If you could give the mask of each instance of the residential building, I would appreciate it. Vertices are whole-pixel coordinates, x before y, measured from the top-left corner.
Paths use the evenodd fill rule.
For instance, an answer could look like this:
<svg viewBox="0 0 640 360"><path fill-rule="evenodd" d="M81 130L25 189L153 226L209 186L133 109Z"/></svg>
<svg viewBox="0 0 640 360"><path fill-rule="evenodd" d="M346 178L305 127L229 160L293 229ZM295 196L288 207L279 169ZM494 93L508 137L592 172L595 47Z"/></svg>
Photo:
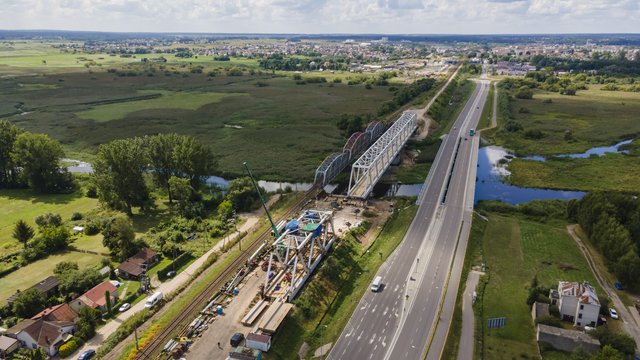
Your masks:
<svg viewBox="0 0 640 360"><path fill-rule="evenodd" d="M34 288L38 290L44 294L46 298L48 298L55 294L58 290L59 282L58 278L54 276L49 276L43 280L27 289L31 289ZM12 306L14 301L20 295L20 291L16 292L7 299L9 306Z"/></svg>
<svg viewBox="0 0 640 360"><path fill-rule="evenodd" d="M562 320L571 322L577 327L590 326L594 327L597 325L600 308L600 303L595 290L588 282L581 283L560 281L558 287L559 300L558 306Z"/></svg>
<svg viewBox="0 0 640 360"><path fill-rule="evenodd" d="M116 286L109 281L104 281L69 303L70 307L76 312L85 307L89 307L93 309L98 309L101 311L107 311L106 302L106 298L105 293L109 291L111 304L113 305L117 302L118 294L118 290Z"/></svg>
<svg viewBox="0 0 640 360"><path fill-rule="evenodd" d="M31 319L36 320L43 318L48 321L58 321L75 322L78 317L78 313L67 303L63 303L58 305L45 309L39 313L33 316Z"/></svg>
<svg viewBox="0 0 640 360"><path fill-rule="evenodd" d="M56 355L60 346L70 339L71 335L75 330L76 326L75 322L65 321L47 321L44 316L37 319L26 319L6 331L6 336L16 339L20 342L21 346L27 348L32 349L43 348L49 357Z"/></svg>
<svg viewBox="0 0 640 360"><path fill-rule="evenodd" d="M149 248L145 248L126 260L117 268L118 276L128 279L137 279L150 268L159 261L159 256L157 252Z"/></svg>

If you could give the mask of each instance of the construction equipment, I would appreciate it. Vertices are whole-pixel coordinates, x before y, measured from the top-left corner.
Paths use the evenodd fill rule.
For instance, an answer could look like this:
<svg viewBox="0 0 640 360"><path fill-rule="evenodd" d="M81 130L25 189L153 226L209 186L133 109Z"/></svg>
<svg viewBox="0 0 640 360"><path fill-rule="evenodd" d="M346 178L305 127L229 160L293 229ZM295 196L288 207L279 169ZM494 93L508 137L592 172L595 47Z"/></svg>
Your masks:
<svg viewBox="0 0 640 360"><path fill-rule="evenodd" d="M272 230L276 238L280 236L280 234L277 227L274 222L266 205L266 203L261 192L259 187L252 174L247 162L246 161L242 163L246 169L251 180L257 192L269 221L272 227Z"/></svg>

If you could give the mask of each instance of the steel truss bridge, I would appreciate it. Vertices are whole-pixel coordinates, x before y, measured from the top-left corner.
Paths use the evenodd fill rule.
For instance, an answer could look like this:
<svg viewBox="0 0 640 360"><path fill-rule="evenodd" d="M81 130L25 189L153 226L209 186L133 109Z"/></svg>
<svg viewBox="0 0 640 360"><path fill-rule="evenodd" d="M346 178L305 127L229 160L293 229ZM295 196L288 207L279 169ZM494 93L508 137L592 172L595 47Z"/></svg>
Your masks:
<svg viewBox="0 0 640 360"><path fill-rule="evenodd" d="M411 111L405 111L397 121L372 145L353 163L351 172L348 191L348 196L358 198L366 199L389 166L402 149L404 145L417 128L417 116L415 112Z"/></svg>

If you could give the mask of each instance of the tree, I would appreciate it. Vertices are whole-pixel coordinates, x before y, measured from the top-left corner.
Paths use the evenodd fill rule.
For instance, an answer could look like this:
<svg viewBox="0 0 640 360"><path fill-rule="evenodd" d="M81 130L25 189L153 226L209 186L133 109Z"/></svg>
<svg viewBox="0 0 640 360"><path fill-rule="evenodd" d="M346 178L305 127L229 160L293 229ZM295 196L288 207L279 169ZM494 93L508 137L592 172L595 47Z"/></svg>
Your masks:
<svg viewBox="0 0 640 360"><path fill-rule="evenodd" d="M12 160L15 162L16 166L21 168L23 175L31 187L38 192L57 192L71 189L73 184L73 179L66 169L61 169L59 161L64 156L64 152L60 143L48 137L48 135L25 132L17 135L12 152Z"/></svg>
<svg viewBox="0 0 640 360"><path fill-rule="evenodd" d="M62 226L55 227L46 227L43 229L41 231L39 239L44 243L45 247L48 251L53 250L58 250L66 248L67 242L71 235L69 231L66 227Z"/></svg>
<svg viewBox="0 0 640 360"><path fill-rule="evenodd" d="M194 216L188 216L196 214L192 214L192 203L191 201L194 194L194 191L190 183L189 179L172 176L169 180L169 187L175 198L178 202L178 210L181 216L189 218Z"/></svg>
<svg viewBox="0 0 640 360"><path fill-rule="evenodd" d="M116 140L109 143L100 145L94 164L94 172L93 179L98 191L98 197L100 202L113 209L122 210L131 216L133 206L138 206L144 208L145 203L149 200L149 191L143 179L143 173L148 162L142 139L134 138L135 139Z"/></svg>
<svg viewBox="0 0 640 360"><path fill-rule="evenodd" d="M45 308L46 303L46 299L44 295L40 290L33 288L21 292L13 303L13 310L15 314L22 318L29 318L36 314Z"/></svg>
<svg viewBox="0 0 640 360"><path fill-rule="evenodd" d="M40 215L34 219L36 220L35 221L38 226L41 230L46 227L57 227L62 225L62 219L60 215L56 213L47 213L45 214Z"/></svg>
<svg viewBox="0 0 640 360"><path fill-rule="evenodd" d="M62 261L55 265L54 269L53 271L55 275L61 275L68 272L69 271L76 271L79 269L78 264L77 262L67 261Z"/></svg>
<svg viewBox="0 0 640 360"><path fill-rule="evenodd" d="M109 290L106 290L104 295L105 297L105 301L107 312L110 315L112 311L111 296L111 292L110 294Z"/></svg>
<svg viewBox="0 0 640 360"><path fill-rule="evenodd" d="M124 216L115 216L106 226L102 233L104 237L103 240L103 245L110 249L111 256L116 259L121 261L135 254L138 249L138 247L134 240L135 240L135 234L131 220Z"/></svg>
<svg viewBox="0 0 640 360"><path fill-rule="evenodd" d="M99 323L101 318L101 314L98 310L87 307L82 307L79 312L79 317L77 323L77 327L75 335L81 338L86 341L91 338L95 335L95 329Z"/></svg>
<svg viewBox="0 0 640 360"><path fill-rule="evenodd" d="M610 345L604 345L599 351L592 355L589 359L592 360L621 360L625 359L624 355L619 351ZM585 359L583 357L579 359Z"/></svg>
<svg viewBox="0 0 640 360"><path fill-rule="evenodd" d="M228 199L223 200L218 206L217 211L218 215L224 220L225 220L231 217L233 213L233 203Z"/></svg>
<svg viewBox="0 0 640 360"><path fill-rule="evenodd" d="M45 349L39 348L35 349L21 348L18 352L17 351L18 355L22 357L22 359L33 360L46 360L48 357L44 350Z"/></svg>
<svg viewBox="0 0 640 360"><path fill-rule="evenodd" d="M532 99L533 97L533 91L527 86L521 86L514 94L515 97L521 99Z"/></svg>
<svg viewBox="0 0 640 360"><path fill-rule="evenodd" d="M17 180L17 171L11 155L16 137L20 134L20 130L16 126L5 120L0 120L0 188L8 187L16 184Z"/></svg>
<svg viewBox="0 0 640 360"><path fill-rule="evenodd" d="M210 149L192 137L182 136L178 145L175 149L174 155L178 164L179 173L189 178L192 187L197 188L205 180L206 176L210 175L215 168L216 164Z"/></svg>
<svg viewBox="0 0 640 360"><path fill-rule="evenodd" d="M169 184L169 179L173 176L179 176L179 171L178 160L175 154L175 150L180 138L176 133L169 134L160 134L153 136L146 137L149 159L154 170L153 173L154 180L157 186L166 188L169 198L170 204L173 200L172 193Z"/></svg>
<svg viewBox="0 0 640 360"><path fill-rule="evenodd" d="M28 241L32 239L35 233L32 227L28 225L25 221L20 219L16 222L12 236L15 239L22 243L26 249Z"/></svg>
<svg viewBox="0 0 640 360"><path fill-rule="evenodd" d="M250 178L248 177L241 177L231 181L227 190L226 199L230 200L233 204L233 207L238 211L245 211L250 210L252 205L259 200L259 196Z"/></svg>
<svg viewBox="0 0 640 360"><path fill-rule="evenodd" d="M102 281L102 276L97 269L89 268L82 271L75 269L69 268L65 271L58 275L59 281L59 291L68 298L72 298L85 292Z"/></svg>

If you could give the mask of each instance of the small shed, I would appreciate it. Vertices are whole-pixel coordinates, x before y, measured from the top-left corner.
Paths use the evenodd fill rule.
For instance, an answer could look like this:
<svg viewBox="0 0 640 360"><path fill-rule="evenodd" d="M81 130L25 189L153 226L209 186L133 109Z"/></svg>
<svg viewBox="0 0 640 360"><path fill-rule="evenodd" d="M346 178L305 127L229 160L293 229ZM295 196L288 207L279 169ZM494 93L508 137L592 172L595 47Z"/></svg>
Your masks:
<svg viewBox="0 0 640 360"><path fill-rule="evenodd" d="M5 358L7 357L19 348L19 341L16 339L4 335L0 335L0 358Z"/></svg>
<svg viewBox="0 0 640 360"><path fill-rule="evenodd" d="M246 346L252 349L262 350L260 351L266 352L270 349L271 343L271 336L267 335L260 334L254 333L249 333L246 338Z"/></svg>
<svg viewBox="0 0 640 360"><path fill-rule="evenodd" d="M84 227L82 226L74 226L72 229L73 233L77 235L77 234L81 234L84 233Z"/></svg>

